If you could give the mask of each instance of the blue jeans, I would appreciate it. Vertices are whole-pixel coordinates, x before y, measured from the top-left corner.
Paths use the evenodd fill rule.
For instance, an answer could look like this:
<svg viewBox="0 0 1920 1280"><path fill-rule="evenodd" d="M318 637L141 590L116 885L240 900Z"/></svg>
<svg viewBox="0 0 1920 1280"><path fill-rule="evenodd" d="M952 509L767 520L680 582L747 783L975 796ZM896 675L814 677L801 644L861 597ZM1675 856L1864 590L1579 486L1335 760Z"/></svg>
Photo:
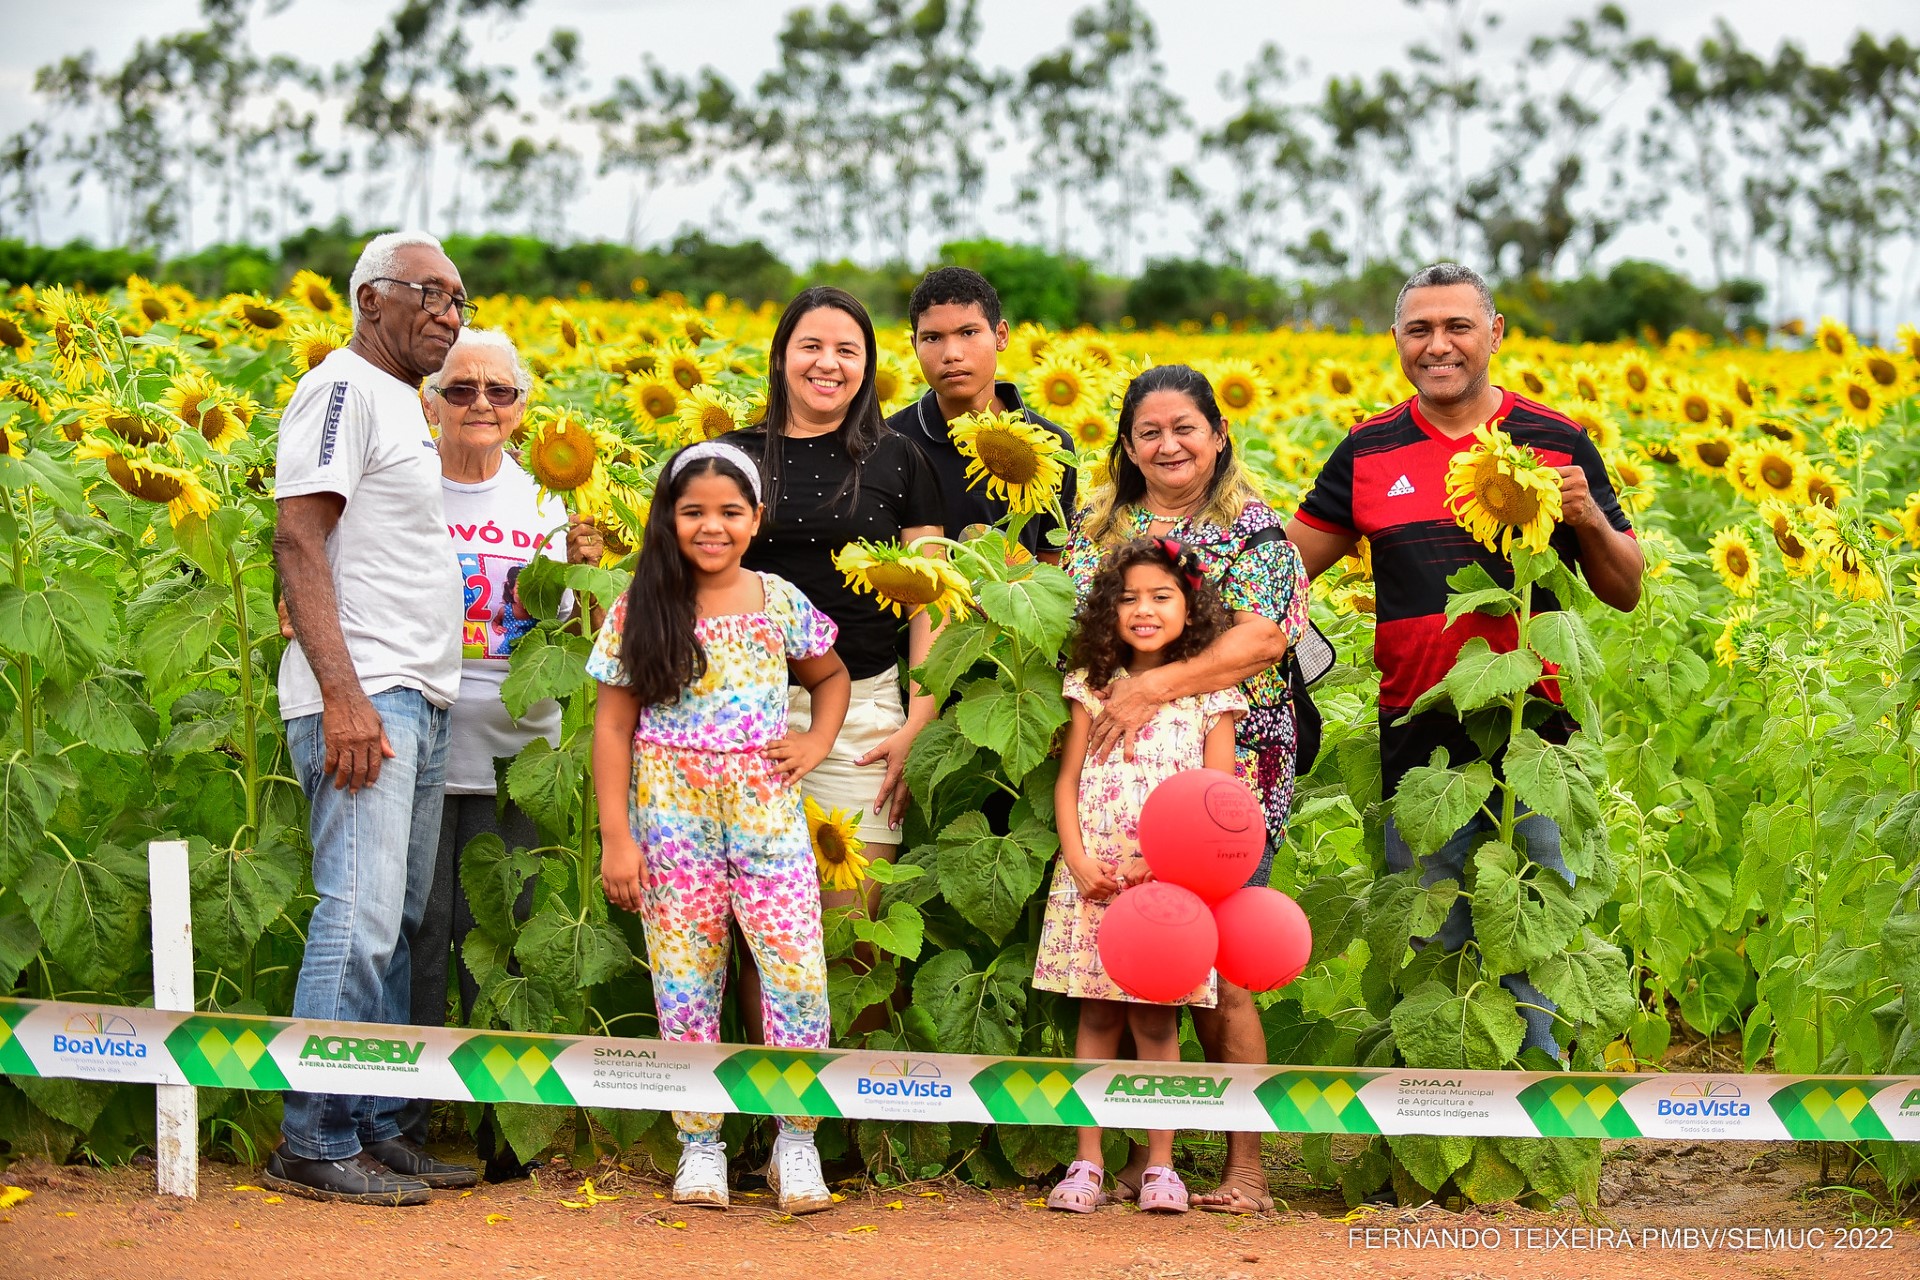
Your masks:
<svg viewBox="0 0 1920 1280"><path fill-rule="evenodd" d="M404 1025L409 1021L411 969L409 944L424 915L432 883L439 840L448 736L448 714L413 689L397 688L371 696L395 756L384 761L377 782L354 793L335 787L333 777L322 773L326 751L321 714L290 720L286 728L294 768L309 801L313 880L319 901L312 915L293 1007L296 1018ZM365 1144L397 1137L404 1099L292 1092L286 1094L282 1130L287 1148L297 1157L325 1160L349 1159Z"/></svg>
<svg viewBox="0 0 1920 1280"><path fill-rule="evenodd" d="M1523 974L1507 974L1498 980L1517 1000L1527 1029L1521 1048L1535 1047L1557 1058L1561 1052L1554 1030L1556 1004L1529 982ZM1419 861L1423 887L1451 878L1464 885L1467 862L1478 836L1492 832L1495 826L1485 813L1477 813L1438 850ZM1565 865L1558 826L1543 814L1524 812L1516 820L1515 829L1523 856L1559 874L1570 885L1575 881ZM1469 900L1458 897L1437 932L1427 938L1411 940L1416 949L1435 943L1448 953L1459 949L1475 936ZM1413 869L1416 859L1389 815L1385 830L1385 858L1390 871L1397 872Z"/></svg>

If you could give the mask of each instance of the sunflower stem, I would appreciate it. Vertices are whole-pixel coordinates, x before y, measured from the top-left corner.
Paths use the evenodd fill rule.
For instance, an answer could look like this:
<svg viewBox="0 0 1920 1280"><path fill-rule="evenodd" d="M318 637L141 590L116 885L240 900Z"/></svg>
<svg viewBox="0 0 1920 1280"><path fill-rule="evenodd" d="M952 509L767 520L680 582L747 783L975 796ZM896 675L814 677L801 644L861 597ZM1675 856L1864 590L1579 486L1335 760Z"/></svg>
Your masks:
<svg viewBox="0 0 1920 1280"><path fill-rule="evenodd" d="M241 749L244 770L246 833L258 839L258 800L260 784L258 762L258 707L253 692L252 643L242 570L230 548L225 556L231 581L237 641L236 663L245 737Z"/></svg>
<svg viewBox="0 0 1920 1280"><path fill-rule="evenodd" d="M29 757L34 753L35 744L36 683L34 677L32 659L22 651L13 655L20 672L18 698L21 714L23 749ZM13 547L13 584L23 593L26 589L27 548L33 533L33 514L32 491L30 487L24 492L25 516L24 527L18 529ZM13 514L12 493L8 490L5 498L9 517Z"/></svg>
<svg viewBox="0 0 1920 1280"><path fill-rule="evenodd" d="M1501 842L1512 848L1516 818L1516 797L1512 786L1503 777L1500 782L1502 793L1502 811L1500 825ZM1516 649L1523 652L1527 650L1531 611L1532 583L1528 582L1522 586L1519 594L1520 606L1516 616L1517 637ZM1524 713L1529 689L1523 688L1511 696L1510 724L1508 742L1510 746L1524 727Z"/></svg>

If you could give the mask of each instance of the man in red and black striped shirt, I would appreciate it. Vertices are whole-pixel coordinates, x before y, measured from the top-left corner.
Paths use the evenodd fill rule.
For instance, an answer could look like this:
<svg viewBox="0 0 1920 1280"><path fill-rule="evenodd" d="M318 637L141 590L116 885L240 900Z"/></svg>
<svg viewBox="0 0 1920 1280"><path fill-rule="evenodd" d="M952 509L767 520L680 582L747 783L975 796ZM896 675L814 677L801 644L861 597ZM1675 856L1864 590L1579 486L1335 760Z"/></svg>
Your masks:
<svg viewBox="0 0 1920 1280"><path fill-rule="evenodd" d="M1454 766L1481 754L1454 714L1432 709L1398 726L1415 699L1444 678L1468 638L1483 635L1495 652L1511 651L1518 641L1515 620L1472 613L1446 625L1447 577L1475 562L1505 586L1513 582L1510 562L1476 542L1445 509L1445 475L1454 456L1474 446L1473 431L1497 420L1518 445L1531 447L1560 472L1563 515L1552 544L1568 565L1578 565L1598 599L1629 612L1638 602L1644 560L1594 445L1577 423L1550 408L1492 384L1487 370L1505 332L1486 282L1468 267L1442 262L1416 273L1399 294L1393 331L1403 372L1418 394L1355 428L1335 449L1287 530L1312 577L1351 552L1363 535L1370 541L1376 597L1375 660L1382 676L1379 709L1383 794L1389 800L1408 769L1427 763L1435 747L1445 747ZM1542 815L1527 816L1528 855L1565 875L1556 828ZM1429 879L1461 875L1476 834L1471 826L1422 864ZM1470 910L1463 899L1436 938L1450 950L1471 935ZM1388 820L1388 861L1395 870L1412 865L1412 857ZM1530 1014L1528 1043L1551 1048L1550 1018ZM1562 710L1539 733L1563 742L1576 726ZM1551 595L1536 586L1536 608L1557 609Z"/></svg>

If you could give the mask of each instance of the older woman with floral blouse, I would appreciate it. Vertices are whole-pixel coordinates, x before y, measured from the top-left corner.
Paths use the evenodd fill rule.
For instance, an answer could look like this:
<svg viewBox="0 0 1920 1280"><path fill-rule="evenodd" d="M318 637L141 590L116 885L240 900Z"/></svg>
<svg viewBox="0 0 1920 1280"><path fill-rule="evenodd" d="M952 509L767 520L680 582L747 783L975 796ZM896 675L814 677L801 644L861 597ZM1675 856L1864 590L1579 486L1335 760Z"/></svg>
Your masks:
<svg viewBox="0 0 1920 1280"><path fill-rule="evenodd" d="M1239 464L1210 383L1187 365L1150 366L1132 381L1123 399L1109 465L1112 481L1075 520L1062 564L1083 597L1102 559L1112 548L1140 536L1166 537L1192 549L1233 614L1234 626L1203 654L1116 683L1094 725L1088 751L1131 750L1132 736L1168 700L1240 686L1252 707L1235 732L1238 769L1260 800L1268 830L1268 845L1248 884L1266 885L1285 829L1294 787L1295 723L1283 662L1307 623L1308 583L1299 554L1284 533L1285 519L1260 500ZM1196 1029L1210 1061L1265 1063L1266 1049L1261 1022L1249 992L1222 979L1217 1007L1193 1010ZM1272 1208L1256 1133L1231 1133L1220 1187L1193 1200L1201 1208L1239 1213ZM1116 1175L1123 1195L1138 1188L1133 1163Z"/></svg>

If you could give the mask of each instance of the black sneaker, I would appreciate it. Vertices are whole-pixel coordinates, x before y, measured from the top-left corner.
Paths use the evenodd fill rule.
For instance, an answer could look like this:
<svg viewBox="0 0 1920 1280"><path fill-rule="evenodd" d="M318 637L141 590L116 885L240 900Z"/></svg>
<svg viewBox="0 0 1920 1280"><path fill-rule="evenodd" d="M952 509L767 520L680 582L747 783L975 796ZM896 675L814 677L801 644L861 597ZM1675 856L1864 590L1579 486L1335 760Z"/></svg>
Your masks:
<svg viewBox="0 0 1920 1280"><path fill-rule="evenodd" d="M364 1151L342 1160L311 1160L295 1156L282 1146L270 1154L261 1181L274 1188L312 1199L389 1206L426 1204L432 1196L428 1184L417 1178L402 1176Z"/></svg>
<svg viewBox="0 0 1920 1280"><path fill-rule="evenodd" d="M396 1173L417 1180L434 1189L457 1189L477 1186L480 1175L473 1167L438 1160L412 1139L402 1135L385 1141L365 1144L363 1150Z"/></svg>

